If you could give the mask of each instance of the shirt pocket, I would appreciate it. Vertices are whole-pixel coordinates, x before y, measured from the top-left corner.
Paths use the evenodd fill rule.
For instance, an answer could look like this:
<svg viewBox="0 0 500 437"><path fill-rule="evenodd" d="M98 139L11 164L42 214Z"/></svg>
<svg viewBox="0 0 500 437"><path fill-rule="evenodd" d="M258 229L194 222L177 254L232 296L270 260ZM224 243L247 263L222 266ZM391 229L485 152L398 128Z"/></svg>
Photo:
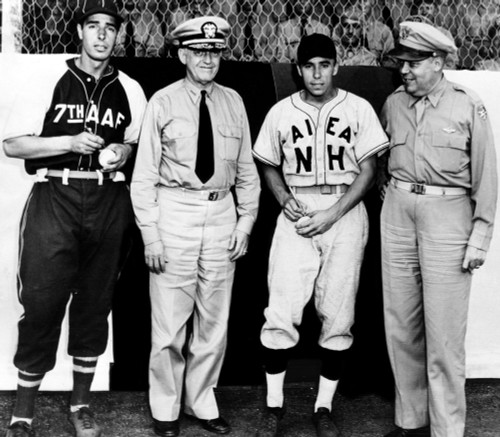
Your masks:
<svg viewBox="0 0 500 437"><path fill-rule="evenodd" d="M221 158L227 161L236 162L239 155L242 137L242 128L236 125L218 124L218 130L219 134L222 140L223 147L220 148L219 151Z"/></svg>
<svg viewBox="0 0 500 437"><path fill-rule="evenodd" d="M391 137L389 145L390 152L389 161L389 172L392 174L399 170L403 170L407 166L410 161L408 160L411 158L409 149L407 145L408 132L395 134Z"/></svg>
<svg viewBox="0 0 500 437"><path fill-rule="evenodd" d="M439 170L449 173L460 173L469 163L467 148L468 142L466 136L459 134L452 134L434 133L432 136L432 140L433 154L436 158L436 162L439 167Z"/></svg>
<svg viewBox="0 0 500 437"><path fill-rule="evenodd" d="M176 162L184 163L193 158L193 154L195 154L197 146L197 126L192 122L181 120L174 120L163 128L161 134L161 138L164 153L167 158Z"/></svg>

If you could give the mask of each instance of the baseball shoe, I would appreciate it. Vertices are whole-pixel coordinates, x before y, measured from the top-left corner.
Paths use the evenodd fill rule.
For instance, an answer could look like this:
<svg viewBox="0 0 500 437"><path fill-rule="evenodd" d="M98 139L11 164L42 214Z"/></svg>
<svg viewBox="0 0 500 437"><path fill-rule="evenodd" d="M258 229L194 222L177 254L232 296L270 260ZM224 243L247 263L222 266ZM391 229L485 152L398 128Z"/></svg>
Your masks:
<svg viewBox="0 0 500 437"><path fill-rule="evenodd" d="M341 434L334 422L328 409L324 407L320 407L317 411L313 413L312 420L315 427L316 431L318 437L341 437Z"/></svg>
<svg viewBox="0 0 500 437"><path fill-rule="evenodd" d="M7 430L6 437L35 437L36 434L32 427L25 421L16 421L9 426Z"/></svg>
<svg viewBox="0 0 500 437"><path fill-rule="evenodd" d="M428 427L423 427L415 429L409 429L397 428L391 432L385 435L384 437L429 437L431 436L430 432L430 428L427 426Z"/></svg>
<svg viewBox="0 0 500 437"><path fill-rule="evenodd" d="M75 432L76 437L100 437L102 432L100 427L95 420L94 416L91 410L87 407L82 407L78 411L70 413L69 421L74 426Z"/></svg>
<svg viewBox="0 0 500 437"><path fill-rule="evenodd" d="M210 432L218 434L228 434L231 430L231 426L221 417L216 418L208 420L204 419L198 419L204 429Z"/></svg>
<svg viewBox="0 0 500 437"><path fill-rule="evenodd" d="M160 421L153 418L154 430L155 434L162 437L176 437L180 434L179 422L178 420L170 421Z"/></svg>
<svg viewBox="0 0 500 437"><path fill-rule="evenodd" d="M263 415L260 421L259 425L259 429L256 434L256 437L275 437L278 435L279 425L285 413L285 407L266 407Z"/></svg>

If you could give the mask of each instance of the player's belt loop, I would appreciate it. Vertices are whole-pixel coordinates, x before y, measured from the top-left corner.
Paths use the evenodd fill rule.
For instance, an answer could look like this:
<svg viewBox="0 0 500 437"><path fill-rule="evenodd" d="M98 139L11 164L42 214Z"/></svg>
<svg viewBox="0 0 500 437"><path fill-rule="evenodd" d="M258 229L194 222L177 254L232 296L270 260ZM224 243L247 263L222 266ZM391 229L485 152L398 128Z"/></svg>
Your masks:
<svg viewBox="0 0 500 437"><path fill-rule="evenodd" d="M98 181L98 185L103 185L104 177L102 171L98 170L96 170Z"/></svg>
<svg viewBox="0 0 500 437"><path fill-rule="evenodd" d="M69 180L68 182L70 171L68 168L64 168L66 169L63 169L62 178L62 184L65 185L69 185Z"/></svg>

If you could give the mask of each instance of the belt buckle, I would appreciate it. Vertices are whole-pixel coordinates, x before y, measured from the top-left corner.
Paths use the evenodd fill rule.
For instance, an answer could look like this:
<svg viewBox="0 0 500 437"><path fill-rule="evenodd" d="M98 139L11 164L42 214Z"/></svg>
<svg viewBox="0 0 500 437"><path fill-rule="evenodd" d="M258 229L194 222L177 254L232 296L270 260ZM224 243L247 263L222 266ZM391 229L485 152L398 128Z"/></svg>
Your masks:
<svg viewBox="0 0 500 437"><path fill-rule="evenodd" d="M411 192L416 194L419 195L425 194L426 190L426 188L424 184L411 183Z"/></svg>
<svg viewBox="0 0 500 437"><path fill-rule="evenodd" d="M332 191L333 187L329 185L321 185L320 188L320 193L323 194L332 194Z"/></svg>
<svg viewBox="0 0 500 437"><path fill-rule="evenodd" d="M219 192L215 191L211 191L213 192L209 192L208 200L211 201L215 201L217 200L219 196Z"/></svg>

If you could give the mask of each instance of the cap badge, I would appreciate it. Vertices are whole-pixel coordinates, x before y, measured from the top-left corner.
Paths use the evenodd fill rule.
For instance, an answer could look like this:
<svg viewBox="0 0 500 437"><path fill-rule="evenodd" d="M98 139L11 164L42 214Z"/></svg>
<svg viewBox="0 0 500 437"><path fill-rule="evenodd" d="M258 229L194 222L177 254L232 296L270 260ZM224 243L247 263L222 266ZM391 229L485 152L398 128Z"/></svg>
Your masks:
<svg viewBox="0 0 500 437"><path fill-rule="evenodd" d="M206 39L211 39L216 37L217 29L217 27L215 23L211 22L205 22L201 28L203 34Z"/></svg>
<svg viewBox="0 0 500 437"><path fill-rule="evenodd" d="M410 33L410 29L407 27L401 27L400 32L400 39L407 39L409 37Z"/></svg>

